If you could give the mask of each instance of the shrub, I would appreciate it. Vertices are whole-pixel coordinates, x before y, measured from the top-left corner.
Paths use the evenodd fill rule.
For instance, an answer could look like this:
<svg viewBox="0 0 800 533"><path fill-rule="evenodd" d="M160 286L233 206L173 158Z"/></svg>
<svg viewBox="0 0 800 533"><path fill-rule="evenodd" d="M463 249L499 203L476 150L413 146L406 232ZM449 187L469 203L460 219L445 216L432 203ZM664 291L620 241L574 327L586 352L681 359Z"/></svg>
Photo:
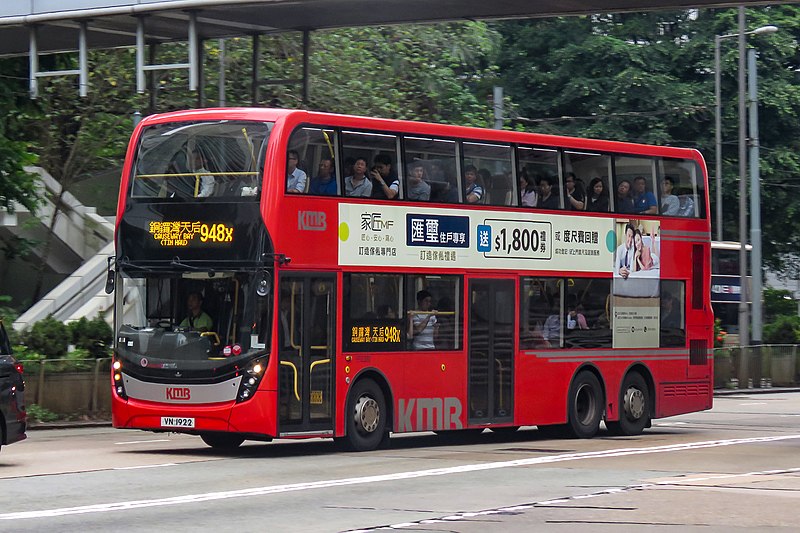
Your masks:
<svg viewBox="0 0 800 533"><path fill-rule="evenodd" d="M88 351L87 357L100 358L108 356L109 354L108 348L111 344L113 336L113 331L103 319L99 317L88 321L85 317L71 323L67 326L70 333L72 343L78 348L82 348Z"/></svg>
<svg viewBox="0 0 800 533"><path fill-rule="evenodd" d="M45 422L50 422L58 420L59 416L55 413L46 408L40 406L36 404L31 404L26 409L29 419L36 421Z"/></svg>
<svg viewBox="0 0 800 533"><path fill-rule="evenodd" d="M768 344L797 344L800 339L800 317L796 316L784 316L776 317L775 321L764 326L763 331L764 342Z"/></svg>
<svg viewBox="0 0 800 533"><path fill-rule="evenodd" d="M48 358L61 358L66 355L70 337L67 327L62 323L51 316L48 317L33 324L31 329L27 336L26 343L31 350L44 354Z"/></svg>

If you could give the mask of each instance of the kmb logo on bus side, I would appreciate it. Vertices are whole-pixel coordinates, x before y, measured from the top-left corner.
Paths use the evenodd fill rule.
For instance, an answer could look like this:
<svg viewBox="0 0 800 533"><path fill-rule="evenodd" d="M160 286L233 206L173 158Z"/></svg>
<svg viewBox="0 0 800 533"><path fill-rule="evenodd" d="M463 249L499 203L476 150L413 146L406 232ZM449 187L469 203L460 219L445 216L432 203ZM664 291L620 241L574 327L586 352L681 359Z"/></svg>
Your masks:
<svg viewBox="0 0 800 533"><path fill-rule="evenodd" d="M324 231L327 229L326 214L325 212L310 211L298 211L298 229L308 231Z"/></svg>
<svg viewBox="0 0 800 533"><path fill-rule="evenodd" d="M166 387L166 400L182 400L186 401L190 400L191 393L190 388L186 387Z"/></svg>

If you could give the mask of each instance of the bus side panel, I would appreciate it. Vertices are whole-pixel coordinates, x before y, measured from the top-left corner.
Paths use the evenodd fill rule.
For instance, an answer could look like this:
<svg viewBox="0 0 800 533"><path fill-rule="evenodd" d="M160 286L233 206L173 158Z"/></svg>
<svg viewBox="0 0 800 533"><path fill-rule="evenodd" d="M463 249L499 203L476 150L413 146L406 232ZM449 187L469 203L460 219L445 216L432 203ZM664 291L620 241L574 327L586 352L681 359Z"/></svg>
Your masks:
<svg viewBox="0 0 800 533"><path fill-rule="evenodd" d="M429 352L413 352L403 357L403 379L395 388L395 407L394 428L397 432L413 431L446 430L454 430L468 427L469 409L467 394L468 370L468 358L465 352L437 351Z"/></svg>
<svg viewBox="0 0 800 533"><path fill-rule="evenodd" d="M551 352L525 352L520 355L516 371L515 398L516 425L545 425L566 423L567 418L567 394L571 379L578 364L573 363L555 363L547 359L564 352Z"/></svg>
<svg viewBox="0 0 800 533"><path fill-rule="evenodd" d="M259 390L251 399L235 406L231 411L229 431L241 433L253 433L277 436L277 421L276 417L277 411L277 391L271 391Z"/></svg>

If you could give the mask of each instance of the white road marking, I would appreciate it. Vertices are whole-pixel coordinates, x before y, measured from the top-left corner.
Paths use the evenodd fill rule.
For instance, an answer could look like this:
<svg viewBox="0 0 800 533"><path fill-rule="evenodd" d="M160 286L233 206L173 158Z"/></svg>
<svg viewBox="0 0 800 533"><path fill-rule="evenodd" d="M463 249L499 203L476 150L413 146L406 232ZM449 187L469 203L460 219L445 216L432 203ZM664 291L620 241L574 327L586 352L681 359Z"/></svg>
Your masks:
<svg viewBox="0 0 800 533"><path fill-rule="evenodd" d="M143 444L162 442L170 442L170 439L153 439L151 440L145 440L129 441L119 442L113 443L116 445Z"/></svg>
<svg viewBox="0 0 800 533"><path fill-rule="evenodd" d="M738 405L743 406L750 406L763 405L767 405L767 402L744 402L746 403L741 403Z"/></svg>
<svg viewBox="0 0 800 533"><path fill-rule="evenodd" d="M138 466L120 467L115 467L114 470L132 470L139 469L156 468L168 466L177 466L177 463L166 463L162 464L142 465Z"/></svg>
<svg viewBox="0 0 800 533"><path fill-rule="evenodd" d="M328 480L216 492L194 494L157 499L125 501L82 506L0 514L0 520L16 520L118 511L185 504L272 494L411 479L517 467L556 463L569 461L661 453L746 444L763 443L800 439L800 434L775 436L705 441L639 448L624 448L592 452L573 453L506 461L493 462L371 476Z"/></svg>

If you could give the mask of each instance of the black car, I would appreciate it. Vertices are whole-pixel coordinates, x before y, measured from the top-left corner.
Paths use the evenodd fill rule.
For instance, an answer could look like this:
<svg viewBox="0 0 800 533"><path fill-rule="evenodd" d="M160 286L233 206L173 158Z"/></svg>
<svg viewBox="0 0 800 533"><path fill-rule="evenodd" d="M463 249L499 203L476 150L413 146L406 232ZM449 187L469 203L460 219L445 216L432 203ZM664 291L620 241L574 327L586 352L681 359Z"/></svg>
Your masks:
<svg viewBox="0 0 800 533"><path fill-rule="evenodd" d="M27 415L25 410L24 393L23 366L13 357L11 347L7 333L2 321L0 319L0 445L5 445L20 441L26 438Z"/></svg>

